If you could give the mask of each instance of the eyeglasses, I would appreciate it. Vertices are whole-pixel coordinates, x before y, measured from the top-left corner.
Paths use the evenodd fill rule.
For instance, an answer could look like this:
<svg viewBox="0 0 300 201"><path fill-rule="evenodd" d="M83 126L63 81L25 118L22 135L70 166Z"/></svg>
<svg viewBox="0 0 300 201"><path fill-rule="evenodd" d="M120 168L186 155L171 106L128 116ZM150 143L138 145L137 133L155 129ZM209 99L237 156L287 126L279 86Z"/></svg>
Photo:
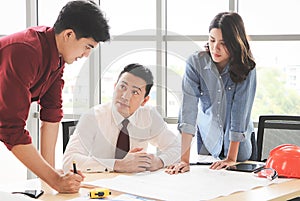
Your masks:
<svg viewBox="0 0 300 201"><path fill-rule="evenodd" d="M277 178L278 178L278 174L276 170L272 168L260 168L258 169L253 172L255 176L259 177L263 177L269 179L271 181Z"/></svg>

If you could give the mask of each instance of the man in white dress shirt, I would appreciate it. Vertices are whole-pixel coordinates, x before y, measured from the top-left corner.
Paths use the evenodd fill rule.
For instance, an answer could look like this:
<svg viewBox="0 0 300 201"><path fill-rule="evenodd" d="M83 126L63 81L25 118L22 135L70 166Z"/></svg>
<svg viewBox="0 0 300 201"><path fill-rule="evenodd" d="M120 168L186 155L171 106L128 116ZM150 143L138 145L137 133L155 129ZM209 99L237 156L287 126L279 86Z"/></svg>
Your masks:
<svg viewBox="0 0 300 201"><path fill-rule="evenodd" d="M72 162L75 160L79 169L84 172L101 172L110 171L134 173L132 172L154 171L172 164L180 159L180 142L178 137L169 129L161 116L154 107L148 106L144 106L149 99L149 93L153 84L153 77L151 71L142 65L138 64L129 64L121 72L115 85L112 102L98 105L94 107L81 117L73 134L71 137L64 154L63 169L66 171L72 168ZM123 159L115 159L116 146L119 134L122 127L122 121L127 118L129 121L127 128L129 135L129 151ZM148 142L158 148L158 155L147 153Z"/></svg>

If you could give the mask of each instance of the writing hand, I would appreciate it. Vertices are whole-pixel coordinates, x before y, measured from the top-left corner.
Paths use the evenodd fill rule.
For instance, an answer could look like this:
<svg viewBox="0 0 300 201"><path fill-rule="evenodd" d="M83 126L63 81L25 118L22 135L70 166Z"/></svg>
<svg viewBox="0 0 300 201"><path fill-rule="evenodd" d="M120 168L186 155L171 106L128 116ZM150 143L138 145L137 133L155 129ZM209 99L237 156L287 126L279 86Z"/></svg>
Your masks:
<svg viewBox="0 0 300 201"><path fill-rule="evenodd" d="M80 175L84 180L85 177L81 171L79 170L77 170L76 174ZM72 172L75 174L74 171L75 170L69 170Z"/></svg>
<svg viewBox="0 0 300 201"><path fill-rule="evenodd" d="M60 177L57 182L55 187L53 188L56 190L60 193L76 193L79 191L81 182L82 182L84 178L81 173L79 174L77 174L69 173L65 175L60 176Z"/></svg>

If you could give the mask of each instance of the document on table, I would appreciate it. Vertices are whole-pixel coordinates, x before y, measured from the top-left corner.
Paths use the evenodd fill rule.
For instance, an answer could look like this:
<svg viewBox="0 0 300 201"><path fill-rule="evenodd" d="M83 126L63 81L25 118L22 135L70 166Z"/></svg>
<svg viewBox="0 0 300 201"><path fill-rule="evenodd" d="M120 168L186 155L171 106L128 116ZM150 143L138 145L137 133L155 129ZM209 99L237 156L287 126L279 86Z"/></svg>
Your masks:
<svg viewBox="0 0 300 201"><path fill-rule="evenodd" d="M207 200L216 198L220 196L226 196L239 191L246 191L259 186L266 186L271 184L284 182L291 179L277 179L270 181L265 178L260 178L255 176L251 173L239 172L223 170L212 170L207 166L191 166L191 171L183 174L170 175L161 170L154 172L147 172L135 174L131 176L123 175L108 179L102 179L91 182L85 182L88 184L111 189L150 198L156 199L177 201L187 200L192 201Z"/></svg>
<svg viewBox="0 0 300 201"><path fill-rule="evenodd" d="M210 155L197 155L195 156L190 158L190 163L193 164L213 164L211 163L221 160L218 158L216 158Z"/></svg>

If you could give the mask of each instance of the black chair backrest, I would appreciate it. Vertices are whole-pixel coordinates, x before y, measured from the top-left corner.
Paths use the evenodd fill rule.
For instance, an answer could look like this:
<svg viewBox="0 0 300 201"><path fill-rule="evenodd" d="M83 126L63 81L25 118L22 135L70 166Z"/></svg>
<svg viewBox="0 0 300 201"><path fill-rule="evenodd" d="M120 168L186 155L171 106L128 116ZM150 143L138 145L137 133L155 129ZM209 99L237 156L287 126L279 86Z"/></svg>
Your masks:
<svg viewBox="0 0 300 201"><path fill-rule="evenodd" d="M277 146L283 144L294 144L300 146L300 116L296 116L274 115L264 115L259 117L257 137L258 161L265 161L268 157L271 150Z"/></svg>
<svg viewBox="0 0 300 201"><path fill-rule="evenodd" d="M73 133L76 127L76 125L78 122L78 120L74 120L70 121L64 121L62 122L63 134L63 153L64 153L70 137Z"/></svg>

